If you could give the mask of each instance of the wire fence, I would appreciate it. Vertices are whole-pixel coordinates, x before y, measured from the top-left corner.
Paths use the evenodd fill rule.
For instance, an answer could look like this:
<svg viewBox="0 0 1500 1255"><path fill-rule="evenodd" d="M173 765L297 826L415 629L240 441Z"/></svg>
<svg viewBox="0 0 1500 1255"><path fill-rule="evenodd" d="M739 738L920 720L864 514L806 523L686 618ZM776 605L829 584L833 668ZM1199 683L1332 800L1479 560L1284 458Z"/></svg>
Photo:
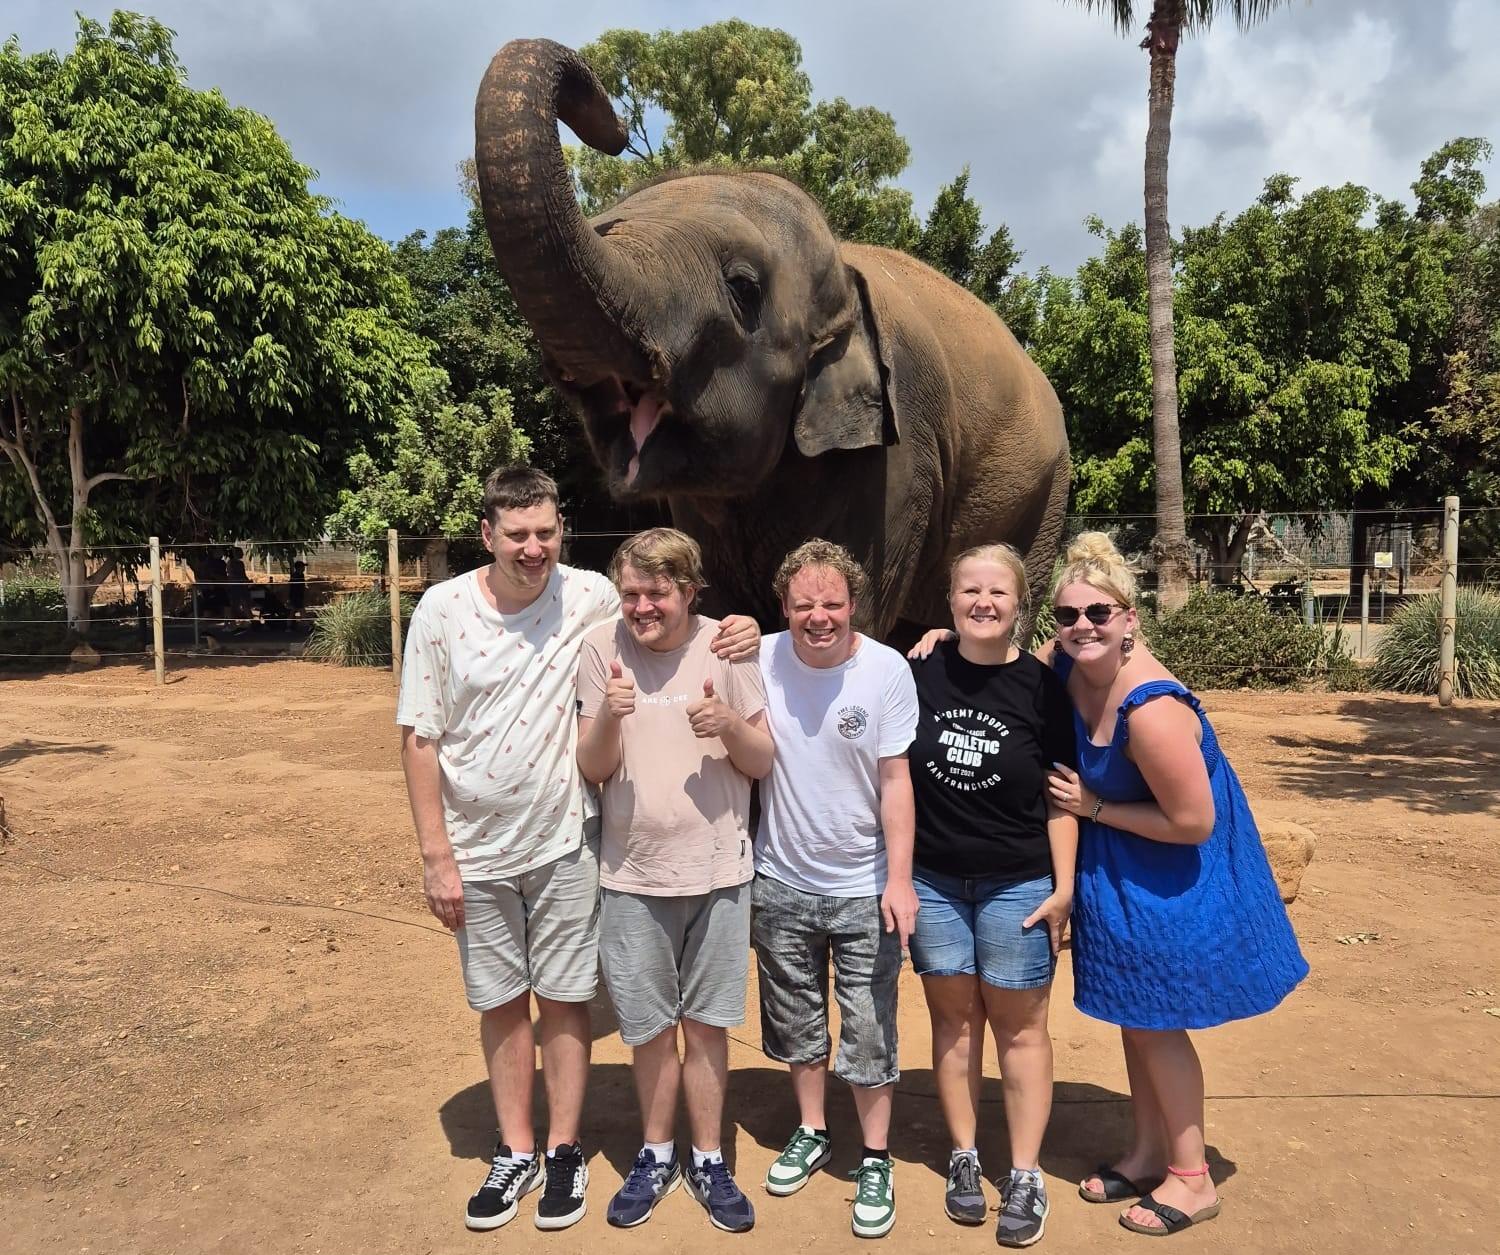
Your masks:
<svg viewBox="0 0 1500 1255"><path fill-rule="evenodd" d="M0 670L65 664L77 648L78 634L69 632L68 594L75 583L85 595L88 647L106 656L149 661L156 655L155 624L161 622L161 657L177 661L217 654L260 656L302 655L320 614L379 616L394 591L413 602L430 584L489 560L476 537L398 536L394 566L385 543L341 543L322 538L175 543L159 556L160 613L154 613L152 570L143 545L92 547L80 581L66 579L49 553L37 550L0 563ZM1273 608L1346 633L1361 657L1373 652L1383 628L1404 604L1438 592L1444 571L1442 507L1424 509L1189 516L1193 582L1263 600ZM1500 508L1486 507L1459 513L1456 581L1461 586L1500 588ZM1087 530L1106 530L1139 569L1148 590L1154 581L1154 515L1076 515L1066 520L1067 539ZM576 530L565 536L563 559L572 565L602 572L626 531ZM376 623L351 661L391 667L392 643Z"/></svg>

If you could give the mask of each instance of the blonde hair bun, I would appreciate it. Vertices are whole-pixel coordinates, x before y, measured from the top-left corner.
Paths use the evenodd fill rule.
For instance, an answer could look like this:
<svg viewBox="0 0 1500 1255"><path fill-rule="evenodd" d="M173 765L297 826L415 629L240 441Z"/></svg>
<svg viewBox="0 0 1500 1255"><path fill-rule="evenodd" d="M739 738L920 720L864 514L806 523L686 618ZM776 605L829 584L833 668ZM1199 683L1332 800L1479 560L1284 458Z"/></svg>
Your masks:
<svg viewBox="0 0 1500 1255"><path fill-rule="evenodd" d="M1072 540L1065 551L1063 565L1054 583L1053 594L1066 585L1079 582L1085 583L1106 593L1122 606L1132 607L1136 604L1137 588L1134 570L1107 533L1099 531L1082 532Z"/></svg>

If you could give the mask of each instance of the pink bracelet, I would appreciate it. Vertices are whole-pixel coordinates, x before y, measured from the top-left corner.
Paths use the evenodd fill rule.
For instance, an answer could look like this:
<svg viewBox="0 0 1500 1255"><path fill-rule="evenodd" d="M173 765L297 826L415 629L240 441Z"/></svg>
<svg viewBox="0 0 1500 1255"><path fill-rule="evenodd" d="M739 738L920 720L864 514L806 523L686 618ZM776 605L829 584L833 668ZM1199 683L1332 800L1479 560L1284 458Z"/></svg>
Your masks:
<svg viewBox="0 0 1500 1255"><path fill-rule="evenodd" d="M1167 1171L1173 1175L1182 1178L1188 1178L1199 1177L1207 1175L1210 1171L1209 1167L1206 1163L1201 1168L1193 1170L1184 1170L1169 1165Z"/></svg>

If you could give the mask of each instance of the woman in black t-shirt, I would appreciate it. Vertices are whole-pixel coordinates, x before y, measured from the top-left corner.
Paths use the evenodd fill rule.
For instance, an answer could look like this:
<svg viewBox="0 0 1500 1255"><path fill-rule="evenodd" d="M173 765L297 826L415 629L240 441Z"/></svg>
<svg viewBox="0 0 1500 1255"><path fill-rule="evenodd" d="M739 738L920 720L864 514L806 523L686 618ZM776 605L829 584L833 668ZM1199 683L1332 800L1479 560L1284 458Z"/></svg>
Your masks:
<svg viewBox="0 0 1500 1255"><path fill-rule="evenodd" d="M998 1239L1003 1246L1026 1246L1040 1238L1048 1206L1037 1160L1051 1105L1054 1060L1047 1022L1049 993L1061 934L1072 905L1077 819L1052 805L1045 785L1052 764L1076 762L1072 707L1061 681L1012 639L1028 593L1024 564L1008 545L989 545L963 553L952 567L949 600L958 639L943 641L927 659L912 661L920 705L918 731L909 753L916 804L915 882L920 908L910 946L914 969L922 978L932 1023L933 1069L942 1108L953 1138L945 1210L957 1223L982 1224L987 1211L975 1143L984 1027L987 1021L998 1045L1012 1164L1003 1186Z"/></svg>

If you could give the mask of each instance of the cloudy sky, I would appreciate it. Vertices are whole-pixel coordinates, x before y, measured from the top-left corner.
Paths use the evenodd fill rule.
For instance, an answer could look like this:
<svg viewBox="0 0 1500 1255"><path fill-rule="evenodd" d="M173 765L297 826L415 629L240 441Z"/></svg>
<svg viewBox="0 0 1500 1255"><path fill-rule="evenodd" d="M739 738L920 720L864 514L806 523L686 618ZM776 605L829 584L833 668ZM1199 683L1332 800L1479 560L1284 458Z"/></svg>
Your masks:
<svg viewBox="0 0 1500 1255"><path fill-rule="evenodd" d="M1093 249L1081 221L1094 212L1113 225L1141 217L1141 166L1146 117L1146 57L1102 18L1061 0L552 0L130 0L178 31L177 50L195 87L219 86L231 100L270 116L300 159L320 171L319 189L387 239L463 220L454 164L471 150L473 93L491 52L511 37L543 35L577 47L610 27L685 28L732 16L788 30L800 41L816 98L839 96L890 111L915 154L902 180L924 215L938 187L967 163L988 223L1009 223L1028 266L1072 267ZM1451 136L1481 135L1500 143L1500 93L1495 90L1500 8L1493 0L1292 0L1264 24L1243 35L1229 21L1181 50L1172 150L1171 217L1175 228L1244 207L1270 172L1287 171L1310 185L1355 181L1388 196L1407 196L1421 159ZM87 0L8 0L0 33L16 33L25 51L73 43L75 8L103 19L114 5ZM1500 195L1500 162L1488 167L1491 196Z"/></svg>

